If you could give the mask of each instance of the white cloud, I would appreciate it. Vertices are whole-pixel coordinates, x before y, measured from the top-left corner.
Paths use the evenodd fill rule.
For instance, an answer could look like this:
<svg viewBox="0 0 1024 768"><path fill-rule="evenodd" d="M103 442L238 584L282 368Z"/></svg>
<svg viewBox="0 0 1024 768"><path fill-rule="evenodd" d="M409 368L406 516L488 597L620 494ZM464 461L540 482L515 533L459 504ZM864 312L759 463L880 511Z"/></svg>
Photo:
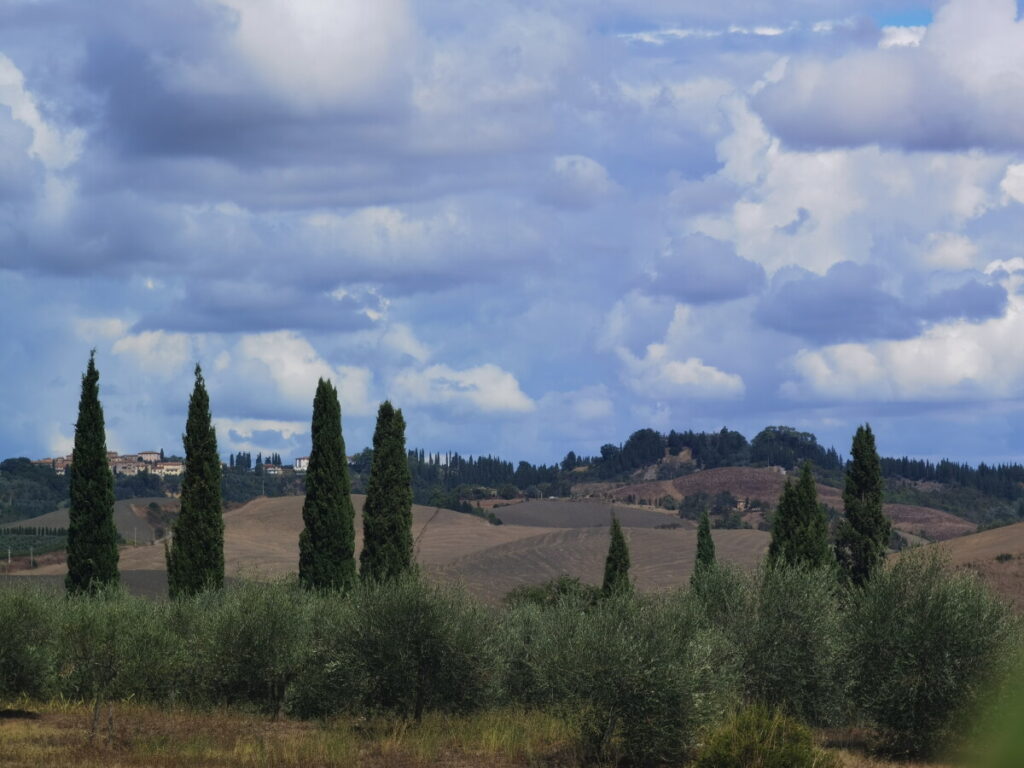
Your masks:
<svg viewBox="0 0 1024 768"><path fill-rule="evenodd" d="M757 107L777 133L790 143L811 147L878 143L920 149L947 149L952 147L1019 148L1024 146L1024 22L1018 20L1017 0L949 0L938 9L924 36L909 28L883 33L879 49L853 51L832 59L807 57L792 61L785 78L776 86L764 90Z"/></svg>
<svg viewBox="0 0 1024 768"><path fill-rule="evenodd" d="M378 0L369 4L352 0L307 0L297 3L286 0L220 0L238 14L233 40L237 52L261 81L285 100L304 108L316 109L340 106L365 106L379 102L383 93L398 85L409 74L402 68L413 58L408 55L415 42L415 32L410 10L405 0ZM202 78L210 75L204 68L190 73L193 85L203 87Z"/></svg>
<svg viewBox="0 0 1024 768"><path fill-rule="evenodd" d="M426 362L432 354L429 347L418 339L410 327L401 323L395 323L388 326L381 337L381 344L386 347L399 353L408 356L421 363Z"/></svg>
<svg viewBox="0 0 1024 768"><path fill-rule="evenodd" d="M448 404L456 406L467 406L486 413L523 413L535 410L535 404L521 389L514 375L493 364L487 364L458 371L446 365L437 364L422 370L406 369L398 373L392 383L398 405L407 402L413 404Z"/></svg>
<svg viewBox="0 0 1024 768"><path fill-rule="evenodd" d="M551 172L544 197L555 204L569 208L585 208L597 204L614 192L617 187L601 164L591 158L581 155L564 155L553 158Z"/></svg>
<svg viewBox="0 0 1024 768"><path fill-rule="evenodd" d="M978 253L978 247L966 236L954 233L934 233L928 237L925 250L922 255L922 262L927 266L938 269L953 270L964 270L972 268L975 264Z"/></svg>
<svg viewBox="0 0 1024 768"><path fill-rule="evenodd" d="M79 129L63 132L48 123L40 113L33 95L25 89L23 74L6 55L0 53L0 104L9 107L14 118L30 128L33 134L33 140L29 151L31 155L39 159L48 170L62 170L76 161L80 155L84 136L83 132Z"/></svg>
<svg viewBox="0 0 1024 768"><path fill-rule="evenodd" d="M887 26L882 28L882 35L878 45L883 49L897 47L916 47L920 45L927 31L927 26Z"/></svg>
<svg viewBox="0 0 1024 768"><path fill-rule="evenodd" d="M99 340L116 339L126 335L129 329L129 323L120 318L110 317L97 317L93 318L76 318L73 322L74 331L77 336L85 341L93 343Z"/></svg>
<svg viewBox="0 0 1024 768"><path fill-rule="evenodd" d="M161 331L146 331L138 334L125 336L117 340L112 347L113 354L127 357L133 360L136 365L150 374L169 378L175 376L188 361L191 354L191 347L188 335Z"/></svg>
<svg viewBox="0 0 1024 768"><path fill-rule="evenodd" d="M1009 297L1005 314L978 324L961 320L935 325L919 336L909 340L834 345L815 350L802 350L791 360L795 377L783 384L783 394L792 398L814 397L828 400L931 401L1020 397L1024 392L1024 350L1018 342L1024 334L1024 298L1018 292L1024 285L1024 259L990 263L988 273L1008 272L1001 281L1008 291Z"/></svg>
<svg viewBox="0 0 1024 768"><path fill-rule="evenodd" d="M1012 164L1007 167L1005 175L999 186L1004 194L1005 198L1004 202L1009 202L1011 199L1019 203L1024 203L1024 164Z"/></svg>
<svg viewBox="0 0 1024 768"><path fill-rule="evenodd" d="M248 418L236 419L237 418L213 417L214 425L222 439L226 438L229 431L234 432L245 440L252 440L255 432L272 431L278 432L284 439L288 440L294 437L308 434L310 430L310 423L306 422ZM245 445L235 445L237 450L245 449Z"/></svg>
<svg viewBox="0 0 1024 768"><path fill-rule="evenodd" d="M319 378L333 380L338 389L340 402L344 411L356 415L367 415L373 412L375 405L371 400L372 372L368 369L350 366L333 367L320 356L307 339L292 331L279 331L270 333L247 335L239 341L235 357L243 364L246 360L260 363L266 376L274 383L279 394L293 405L306 405L311 404Z"/></svg>
<svg viewBox="0 0 1024 768"><path fill-rule="evenodd" d="M738 375L725 372L706 364L698 357L676 358L667 344L650 344L642 357L635 356L623 347L617 351L624 366L624 381L631 389L642 396L660 400L671 400L692 397L713 399L741 397L745 391L743 379Z"/></svg>

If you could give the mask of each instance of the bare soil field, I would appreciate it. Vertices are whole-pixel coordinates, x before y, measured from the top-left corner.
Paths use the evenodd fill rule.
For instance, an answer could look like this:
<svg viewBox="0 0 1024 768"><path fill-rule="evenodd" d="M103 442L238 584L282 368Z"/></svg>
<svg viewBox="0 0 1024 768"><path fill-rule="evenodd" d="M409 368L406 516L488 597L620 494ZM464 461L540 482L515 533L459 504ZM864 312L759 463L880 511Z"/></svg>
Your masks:
<svg viewBox="0 0 1024 768"><path fill-rule="evenodd" d="M601 526L608 527L613 513L624 527L651 528L681 522L673 512L642 509L599 500L585 499L579 500L547 499L543 500L533 500L517 505L495 509L495 513L506 525L569 528Z"/></svg>
<svg viewBox="0 0 1024 768"><path fill-rule="evenodd" d="M147 514L149 503L155 503L161 507L176 510L180 507L180 501L174 498L160 497L148 497L115 501L114 514L114 521L118 531L125 541L133 541L136 537L140 543L152 541L154 537L154 529ZM33 518L4 524L0 527L30 526L66 528L69 524L69 512L66 506L52 512Z"/></svg>
<svg viewBox="0 0 1024 768"><path fill-rule="evenodd" d="M301 514L303 496L258 499L224 514L227 574L271 578L297 572L298 538L303 526ZM417 559L426 566L443 562L515 539L531 536L544 531L524 526L494 526L478 517L416 505L413 510L413 533L417 543ZM123 548L120 554L120 568L124 571L159 571L165 569L163 545L158 544ZM31 575L58 575L67 572L64 561L43 565L33 571ZM353 495L353 501L357 511L356 530L356 549L361 547L361 511L365 496Z"/></svg>
<svg viewBox="0 0 1024 768"><path fill-rule="evenodd" d="M478 517L416 505L413 511L417 559L427 573L447 582L461 582L471 592L488 601L496 601L517 585L538 583L567 572L591 583L600 583L607 549L610 514L614 509L626 529L631 548L634 580L641 589L656 590L684 584L693 568L697 533L691 528L659 530L656 526L681 522L671 514L592 501L543 500L504 507L506 524L495 526ZM224 514L226 571L229 578L278 578L297 572L298 539L302 526L302 496L258 499ZM159 596L166 593L165 554L161 543L122 547L119 564L124 584L134 593ZM757 563L766 551L769 535L759 531L714 531L719 558L748 567ZM14 563L11 578L34 578L60 589L67 566L61 554L57 553L30 571L25 563ZM357 552L361 545L361 511L365 496L352 496L356 510Z"/></svg>
<svg viewBox="0 0 1024 768"><path fill-rule="evenodd" d="M943 541L972 534L978 530L975 524L949 513L931 508L902 504L885 504L884 509L896 529L925 538L931 541Z"/></svg>
<svg viewBox="0 0 1024 768"><path fill-rule="evenodd" d="M606 527L554 529L537 536L517 540L466 556L431 570L441 580L461 583L472 593L483 600L495 602L512 589L525 584L538 584L563 574L573 575L588 583L601 584L608 547L608 531ZM644 591L657 591L681 586L687 583L694 566L696 547L696 532L692 530L658 530L650 528L627 528L625 532L629 545L632 565L630 573L637 587ZM754 568L765 554L770 540L769 533L753 530L714 530L713 535L718 559L748 568Z"/></svg>
<svg viewBox="0 0 1024 768"><path fill-rule="evenodd" d="M978 572L990 586L1013 603L1020 611L1024 612L1024 522L945 541L938 545L949 554L952 563Z"/></svg>

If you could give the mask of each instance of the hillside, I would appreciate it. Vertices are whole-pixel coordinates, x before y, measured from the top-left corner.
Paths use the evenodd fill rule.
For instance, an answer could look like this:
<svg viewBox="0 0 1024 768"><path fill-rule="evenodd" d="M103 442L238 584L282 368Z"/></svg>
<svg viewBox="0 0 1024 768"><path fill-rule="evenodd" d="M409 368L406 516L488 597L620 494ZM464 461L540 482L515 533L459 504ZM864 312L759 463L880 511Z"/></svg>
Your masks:
<svg viewBox="0 0 1024 768"><path fill-rule="evenodd" d="M940 546L948 553L953 564L971 569L979 573L986 582L1015 605L1019 610L1024 611L1024 522L945 541Z"/></svg>
<svg viewBox="0 0 1024 768"><path fill-rule="evenodd" d="M773 507L781 495L787 476L780 468L724 467L699 471L669 480L643 482L616 486L606 484L574 487L574 492L584 491L618 502L638 502L652 504L667 496L677 501L700 493L712 497L726 491L739 500L761 501ZM975 524L947 512L929 507L906 504L885 504L884 509L898 531L931 541L942 541L976 532L977 528ZM818 483L817 490L819 501L839 511L843 509L841 489ZM761 514L745 517L754 526L763 519Z"/></svg>
<svg viewBox="0 0 1024 768"><path fill-rule="evenodd" d="M515 510L521 524L492 525L478 517L416 505L413 512L417 559L429 575L448 582L460 582L481 598L495 602L516 585L538 583L566 572L593 583L600 583L608 542L608 514L613 505L551 500L528 502L499 510ZM297 572L298 537L302 527L302 496L259 499L225 513L225 555L228 577L278 578ZM663 522L673 523L678 520L668 513L615 507L625 526L634 562L633 574L640 589L658 589L684 584L693 566L696 533L691 530L659 530L654 526ZM122 547L120 563L123 579L133 590L148 594L164 594L166 586L164 548L159 544ZM749 568L761 559L770 537L762 531L715 531L720 558ZM21 576L59 582L66 570L62 557L56 554L42 559L39 567L29 571L23 561L14 571ZM123 506L119 525L132 524L147 505L135 503ZM352 497L358 514L366 497L357 495ZM356 518L357 548L361 546L361 519Z"/></svg>

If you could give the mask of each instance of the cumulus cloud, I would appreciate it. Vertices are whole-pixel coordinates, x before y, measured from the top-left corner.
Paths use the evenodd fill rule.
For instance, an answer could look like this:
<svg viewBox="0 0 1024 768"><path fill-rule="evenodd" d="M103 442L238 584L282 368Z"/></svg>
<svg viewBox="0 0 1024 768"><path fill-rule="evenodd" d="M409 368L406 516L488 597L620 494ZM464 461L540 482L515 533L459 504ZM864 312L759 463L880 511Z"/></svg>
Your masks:
<svg viewBox="0 0 1024 768"><path fill-rule="evenodd" d="M173 377L188 363L192 351L189 338L186 334L170 333L162 331L147 331L140 333L123 336L115 341L111 351L116 355L121 355L131 359L140 368L144 368L151 374Z"/></svg>
<svg viewBox="0 0 1024 768"><path fill-rule="evenodd" d="M554 158L546 187L541 198L555 205L569 209L582 209L595 205L610 195L616 188L607 171L599 162L582 155L564 155Z"/></svg>
<svg viewBox="0 0 1024 768"><path fill-rule="evenodd" d="M1016 0L950 0L938 9L926 32L919 36L906 30L883 37L881 48L853 53L831 60L822 58L792 59L782 80L765 88L755 99L756 106L774 132L793 145L804 147L848 146L873 143L917 149L945 149L979 147L1016 150L1024 146L1024 22L1019 21Z"/></svg>
<svg viewBox="0 0 1024 768"><path fill-rule="evenodd" d="M307 339L293 331L278 331L270 333L245 335L238 343L235 358L237 367L244 372L248 363L259 364L259 373L273 382L279 395L293 406L307 406L311 403L319 378L333 380L338 390L339 398L344 412L363 416L373 412L376 404L371 400L372 372L367 369L354 366L332 366L321 356Z"/></svg>
<svg viewBox="0 0 1024 768"><path fill-rule="evenodd" d="M655 293L670 296L689 303L717 302L747 296L761 288L765 280L764 269L760 265L738 256L732 244L697 234L675 240L653 265L650 290Z"/></svg>
<svg viewBox="0 0 1024 768"><path fill-rule="evenodd" d="M535 403L521 389L514 375L493 364L486 364L457 371L448 365L436 364L423 369L406 369L398 373L390 384L399 405L406 402L415 405L448 405L491 413L525 413L535 410Z"/></svg>
<svg viewBox="0 0 1024 768"><path fill-rule="evenodd" d="M954 285L938 284L933 290L923 289L920 295L903 297L885 288L885 275L879 267L842 262L833 266L822 276L796 270L778 274L771 290L759 303L756 316L768 327L824 344L879 338L907 338L918 335L926 323L952 318L962 318L974 322L1002 315L1007 298L1005 287L978 280L979 276L962 275Z"/></svg>
<svg viewBox="0 0 1024 768"><path fill-rule="evenodd" d="M811 397L829 400L908 401L989 399L1019 396L1024 386L1024 354L1015 340L1024 332L1024 300L1019 293L1024 284L1024 262L993 262L989 267L991 274L1002 274L1002 285L1008 292L1006 309L1000 316L977 323L961 320L937 324L914 338L865 344L842 344L800 351L791 362L796 376L784 384L783 393L792 397Z"/></svg>
<svg viewBox="0 0 1024 768"><path fill-rule="evenodd" d="M625 349L619 349L619 356L624 366L623 376L628 386L637 393L645 397L661 400L676 400L691 397L714 399L728 399L742 397L745 391L743 379L739 375L728 373L706 364L701 359L694 357L679 359L673 356L667 344L650 344L642 357L635 356Z"/></svg>

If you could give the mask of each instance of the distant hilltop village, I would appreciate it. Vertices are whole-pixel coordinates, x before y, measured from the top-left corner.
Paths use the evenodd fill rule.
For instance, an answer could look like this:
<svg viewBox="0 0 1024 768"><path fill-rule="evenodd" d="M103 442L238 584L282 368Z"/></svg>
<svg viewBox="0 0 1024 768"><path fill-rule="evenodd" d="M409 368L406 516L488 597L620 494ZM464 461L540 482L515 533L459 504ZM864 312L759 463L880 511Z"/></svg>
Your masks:
<svg viewBox="0 0 1024 768"><path fill-rule="evenodd" d="M181 460L164 460L163 451L144 451L134 454L123 454L107 451L108 466L116 474L130 476L145 472L161 476L174 476L183 474L184 466ZM63 457L34 460L33 464L45 466L51 466L58 475L64 475L68 467L72 464L73 454L69 454Z"/></svg>
<svg viewBox="0 0 1024 768"><path fill-rule="evenodd" d="M183 474L184 468L183 461L175 457L166 461L162 451L143 451L133 454L120 454L116 452L107 452L108 465L115 475L132 476L144 472L161 476L177 476ZM258 464L267 475L278 475L290 471L306 473L309 463L309 456L294 459L293 467L285 467L278 464L268 463ZM33 464L50 467L59 475L64 475L72 463L73 453L62 457L33 460ZM221 464L225 468L241 470L241 465L235 465L233 460L231 465ZM355 457L346 457L350 465Z"/></svg>

